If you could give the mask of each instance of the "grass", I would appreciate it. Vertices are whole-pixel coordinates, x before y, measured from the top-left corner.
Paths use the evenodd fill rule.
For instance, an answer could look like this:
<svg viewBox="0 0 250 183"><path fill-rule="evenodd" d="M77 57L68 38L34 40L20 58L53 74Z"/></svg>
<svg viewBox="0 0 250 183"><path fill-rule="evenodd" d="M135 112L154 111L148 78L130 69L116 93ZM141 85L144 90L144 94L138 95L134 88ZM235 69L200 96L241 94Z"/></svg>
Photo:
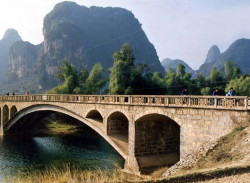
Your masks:
<svg viewBox="0 0 250 183"><path fill-rule="evenodd" d="M68 124L60 121L61 120L56 120L58 121L48 121L46 122L44 127L37 130L36 135L43 135L51 136L65 134L73 134L78 132L78 131L83 129L83 128L77 125L72 124Z"/></svg>
<svg viewBox="0 0 250 183"><path fill-rule="evenodd" d="M122 182L127 182L129 179L134 180L142 180L142 178L132 175L127 174L122 172L118 169L106 171L98 170L92 171L88 170L84 171L77 170L79 169L72 168L69 166L63 166L65 167L59 169L54 167L43 172L32 172L27 174L21 173L12 177L8 177L6 181L6 183L101 183Z"/></svg>
<svg viewBox="0 0 250 183"><path fill-rule="evenodd" d="M227 176L236 175L245 173L250 172L250 166L241 166L222 169L210 171L202 172L191 173L189 174L172 176L167 178L148 178L150 177L145 178L136 176L129 174L124 173L117 169L110 171L103 171L99 170L91 171L80 171L76 169L73 169L68 166L62 169L52 168L44 172L32 172L28 174L21 173L12 177L7 177L6 183L119 183L133 183L137 182L150 183L174 183L191 182L195 182L214 179L215 178L219 178Z"/></svg>
<svg viewBox="0 0 250 183"><path fill-rule="evenodd" d="M237 161L243 158L245 156L238 150L236 150L232 151L232 150L235 146L241 142L243 136L247 135L247 133L243 130L246 129L241 127L239 128L235 128L232 132L225 136L220 138L217 145L211 150L208 151L206 157L200 159L197 163L193 168L194 169L208 168L215 167L215 166L220 165L220 166L224 164L230 163L233 161Z"/></svg>

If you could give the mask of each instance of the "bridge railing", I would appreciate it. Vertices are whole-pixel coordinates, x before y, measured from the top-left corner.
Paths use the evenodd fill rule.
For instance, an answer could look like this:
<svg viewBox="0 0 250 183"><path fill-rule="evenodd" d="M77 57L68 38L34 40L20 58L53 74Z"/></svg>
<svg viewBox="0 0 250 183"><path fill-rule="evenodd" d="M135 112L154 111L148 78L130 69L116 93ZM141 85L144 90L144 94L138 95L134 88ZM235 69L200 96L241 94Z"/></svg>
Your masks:
<svg viewBox="0 0 250 183"><path fill-rule="evenodd" d="M146 95L148 96L140 95L27 95L29 96L23 95L17 95L15 96L0 96L0 101L30 102L57 102L80 103L93 103L112 104L135 105L165 106L178 107L206 108L231 109L246 110L250 109L250 98L243 96L236 97L214 96L182 96L160 95Z"/></svg>

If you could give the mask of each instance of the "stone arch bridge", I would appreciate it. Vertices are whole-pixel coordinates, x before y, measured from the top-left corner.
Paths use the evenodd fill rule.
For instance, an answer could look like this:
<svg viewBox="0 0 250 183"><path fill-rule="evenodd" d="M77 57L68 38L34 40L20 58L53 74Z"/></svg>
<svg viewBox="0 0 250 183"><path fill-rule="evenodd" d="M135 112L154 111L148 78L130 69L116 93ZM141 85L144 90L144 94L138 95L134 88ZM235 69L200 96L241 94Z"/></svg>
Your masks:
<svg viewBox="0 0 250 183"><path fill-rule="evenodd" d="M95 95L30 95L28 96L0 96L0 114L1 124L0 133L3 137L22 118L29 114L41 111L54 111L65 114L77 119L90 127L103 137L106 141L112 145L125 160L125 169L136 173L149 171L157 167L174 164L184 157L198 149L203 143L214 140L227 133L234 128L234 124L240 122L249 120L250 100L248 97L220 97L198 96L127 96Z"/></svg>

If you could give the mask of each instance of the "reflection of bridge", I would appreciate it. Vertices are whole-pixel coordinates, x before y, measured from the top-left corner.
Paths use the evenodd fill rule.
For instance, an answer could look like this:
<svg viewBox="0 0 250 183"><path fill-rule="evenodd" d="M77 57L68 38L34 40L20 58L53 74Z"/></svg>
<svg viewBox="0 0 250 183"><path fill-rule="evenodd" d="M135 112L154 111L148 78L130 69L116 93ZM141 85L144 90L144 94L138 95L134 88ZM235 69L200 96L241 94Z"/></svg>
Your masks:
<svg viewBox="0 0 250 183"><path fill-rule="evenodd" d="M22 118L29 114L41 111L54 111L66 114L79 120L89 126L99 134L118 151L125 160L125 168L131 171L138 172L178 162L180 159L193 152L200 146L207 141L214 140L230 131L234 126L235 119L239 122L248 120L250 108L250 99L246 97L217 97L195 96L137 96L83 95L31 95L29 96L0 96L0 103L1 135L7 134L9 130Z"/></svg>

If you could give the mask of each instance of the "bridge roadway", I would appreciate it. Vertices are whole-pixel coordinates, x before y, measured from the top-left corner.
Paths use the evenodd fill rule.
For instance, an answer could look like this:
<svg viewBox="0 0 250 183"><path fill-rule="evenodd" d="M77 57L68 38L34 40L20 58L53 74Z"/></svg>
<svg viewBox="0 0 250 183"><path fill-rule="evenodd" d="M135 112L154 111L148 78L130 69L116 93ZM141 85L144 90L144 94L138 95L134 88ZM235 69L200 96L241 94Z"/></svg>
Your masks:
<svg viewBox="0 0 250 183"><path fill-rule="evenodd" d="M12 130L16 128L26 128L30 123L25 124L25 118L32 119L31 117L44 111L54 111L68 115L82 122L94 130L110 143L125 160L124 168L129 171L136 173L143 173L148 172L158 167L174 164L186 156L196 151L205 143L212 140L215 140L229 132L239 123L245 122L249 120L250 103L250 98L246 97L222 97L200 96L134 96L119 95L115 96L109 95L35 95L21 96L0 96L0 117L1 121L0 132L1 136L8 134ZM32 123L36 123L35 119Z"/></svg>

